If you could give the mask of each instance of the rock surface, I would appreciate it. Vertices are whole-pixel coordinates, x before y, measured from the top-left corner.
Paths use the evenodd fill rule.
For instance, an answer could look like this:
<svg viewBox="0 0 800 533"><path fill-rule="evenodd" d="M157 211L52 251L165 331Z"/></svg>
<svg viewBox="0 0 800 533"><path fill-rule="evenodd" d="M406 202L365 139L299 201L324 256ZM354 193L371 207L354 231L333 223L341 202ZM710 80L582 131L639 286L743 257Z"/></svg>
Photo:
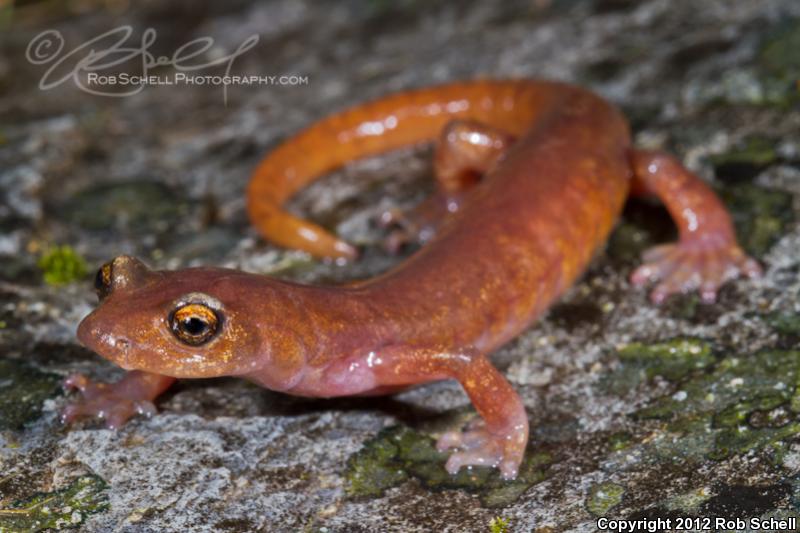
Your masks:
<svg viewBox="0 0 800 533"><path fill-rule="evenodd" d="M596 518L796 516L800 510L800 131L800 4L794 0L561 0L477 2L351 0L336 3L284 0L269 2L30 2L18 8L0 7L0 532L79 527L81 531L328 531L594 531ZM116 433L90 422L64 429L57 416L68 400L57 388L58 379L76 370L104 380L118 377L121 371L76 344L76 323L95 305L88 270L121 253L135 254L160 269L202 264L231 266L307 282L336 282L377 274L400 260L379 250L381 233L370 221L387 206L410 207L431 189L430 149L410 149L351 165L298 196L292 207L367 248L363 261L342 268L264 244L246 222L242 192L257 160L282 139L327 113L394 90L477 76L531 76L564 79L591 87L621 106L631 119L638 145L671 149L719 190L734 214L741 241L766 266L764 279L729 283L712 306L686 295L657 308L624 281L642 249L675 234L663 208L632 202L608 245L579 284L538 323L494 356L524 398L534 431L521 479L508 485L482 468L447 477L430 438L474 414L457 385L441 382L386 399L317 401L288 398L231 378L181 383L160 401L157 417L135 420ZM44 29L59 29L67 50L122 24L158 31L151 52L167 56L188 40L211 35L215 57L225 56L256 32L260 43L236 59L233 72L244 75L307 75L307 85L229 87L226 104L221 86L153 86L127 98L92 96L68 81L48 91L37 88L47 66L25 60L27 44Z"/></svg>

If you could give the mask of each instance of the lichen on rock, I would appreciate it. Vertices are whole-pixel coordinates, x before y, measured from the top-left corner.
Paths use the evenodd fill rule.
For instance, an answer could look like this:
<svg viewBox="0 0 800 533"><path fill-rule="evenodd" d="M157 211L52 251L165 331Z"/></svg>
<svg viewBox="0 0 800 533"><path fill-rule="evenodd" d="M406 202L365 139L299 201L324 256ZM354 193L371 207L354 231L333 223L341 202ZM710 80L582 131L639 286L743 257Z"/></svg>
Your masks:
<svg viewBox="0 0 800 533"><path fill-rule="evenodd" d="M552 459L547 453L529 451L522 463L517 480L509 482L503 481L496 470L488 467L476 467L462 468L456 475L451 475L443 468L448 454L437 451L433 439L408 428L397 426L382 431L376 437L365 443L363 448L349 459L347 475L349 494L356 497L375 497L384 494L386 489L396 486L413 476L425 486L432 490L461 489L477 493L486 507L502 507L513 503L524 491L546 478L546 468Z"/></svg>
<svg viewBox="0 0 800 533"><path fill-rule="evenodd" d="M42 371L22 361L10 359L0 359L0 430L7 429L21 429L25 424L39 418L44 401L57 395L61 392L60 383L61 379L58 375Z"/></svg>
<svg viewBox="0 0 800 533"><path fill-rule="evenodd" d="M59 530L76 528L84 522L89 515L103 512L109 507L106 493L107 487L102 479L93 475L86 475L75 479L65 487L48 493L39 493L22 500L15 501L10 506L0 509L0 532L7 533L36 532L48 530Z"/></svg>

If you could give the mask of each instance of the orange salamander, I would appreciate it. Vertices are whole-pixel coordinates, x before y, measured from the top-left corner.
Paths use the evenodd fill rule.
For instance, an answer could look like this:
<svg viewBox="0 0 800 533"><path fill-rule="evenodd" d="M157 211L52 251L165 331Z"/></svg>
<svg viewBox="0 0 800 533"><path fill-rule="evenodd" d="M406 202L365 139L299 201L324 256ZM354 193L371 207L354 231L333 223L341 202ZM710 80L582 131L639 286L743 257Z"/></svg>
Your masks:
<svg viewBox="0 0 800 533"><path fill-rule="evenodd" d="M285 212L281 205L303 186L349 161L421 142L436 142L434 165L438 192L412 213L388 215L396 242L419 238L427 242L409 259L381 276L344 286L309 286L229 269L193 268L175 271L153 271L132 257L120 256L100 268L95 282L101 304L79 326L78 337L85 346L130 371L115 384L96 384L77 374L66 383L81 390L82 398L63 411L66 422L85 415L101 415L110 427L118 427L135 413L154 413L153 401L178 378L240 376L272 390L313 397L388 394L416 384L447 379L458 380L480 416L466 428L442 434L437 447L453 451L445 467L453 474L465 465L492 465L508 480L516 477L528 439L528 419L521 398L486 356L521 332L579 277L610 234L629 193L654 194L663 201L679 228L679 241L646 251L643 264L630 276L634 286L658 281L650 297L657 304L673 293L699 290L704 300L713 301L719 285L740 275L758 276L761 268L738 247L729 215L711 189L668 154L633 149L628 124L615 107L589 91L563 83L531 80L484 81L451 84L400 93L330 116L283 143L259 164L249 185L247 200L251 221L267 239L282 246L302 249L319 258L355 259L358 250L319 227Z"/></svg>

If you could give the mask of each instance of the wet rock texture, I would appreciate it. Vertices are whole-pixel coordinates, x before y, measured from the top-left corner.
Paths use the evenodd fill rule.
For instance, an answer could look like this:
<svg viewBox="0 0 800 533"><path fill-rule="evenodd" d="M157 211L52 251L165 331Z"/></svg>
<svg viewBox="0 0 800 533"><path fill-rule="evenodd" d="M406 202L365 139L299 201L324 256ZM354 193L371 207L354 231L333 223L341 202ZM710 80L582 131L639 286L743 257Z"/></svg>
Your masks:
<svg viewBox="0 0 800 533"><path fill-rule="evenodd" d="M785 516L800 511L800 233L797 214L800 189L800 4L794 0L559 0L492 2L351 1L338 3L284 0L271 2L29 2L18 8L0 7L0 532L72 527L91 532L186 531L593 531L596 517ZM326 284L375 274L400 261L380 250L381 231L371 223L385 207L414 205L431 189L430 150L424 146L353 164L299 196L291 207L366 248L363 261L347 267L325 264L264 244L246 224L242 191L258 158L294 131L331 111L395 90L478 76L539 76L573 81L593 88L621 106L632 121L638 145L670 149L717 188L733 211L741 241L766 266L763 280L731 282L712 306L686 295L657 308L624 281L644 247L675 236L662 207L631 203L605 251L599 254L585 277L547 316L495 356L524 398L532 423L532 442L519 480L508 485L481 468L447 477L430 438L474 415L463 393L452 383L431 384L389 399L316 401L288 398L230 378L182 383L159 402L160 414L113 432L91 422L64 429L57 416L67 400L57 382L72 371L112 380L121 371L75 344L75 325L95 305L88 271L119 253L132 253L163 269L208 263ZM66 51L121 24L158 30L152 53L165 56L190 39L212 35L217 57L233 50L254 32L261 42L234 63L235 74L308 76L308 85L231 87L224 106L221 86L158 86L126 98L93 97L68 82L47 91L36 88L46 67L25 60L27 43L44 28L62 31Z"/></svg>

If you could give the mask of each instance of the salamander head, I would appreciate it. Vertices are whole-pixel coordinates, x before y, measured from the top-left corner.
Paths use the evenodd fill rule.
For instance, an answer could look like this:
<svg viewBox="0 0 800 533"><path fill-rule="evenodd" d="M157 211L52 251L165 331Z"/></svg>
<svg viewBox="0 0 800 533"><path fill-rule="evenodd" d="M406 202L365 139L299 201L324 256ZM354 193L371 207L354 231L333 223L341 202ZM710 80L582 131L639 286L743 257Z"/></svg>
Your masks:
<svg viewBox="0 0 800 533"><path fill-rule="evenodd" d="M99 306L80 323L77 336L82 344L126 369L135 369L177 377L209 377L244 374L257 370L269 362L270 340L264 338L262 325L254 323L258 314L246 306L248 299L247 275L224 269L196 268L171 272L150 270L141 262L129 256L120 256L100 268L94 283L100 300Z"/></svg>

